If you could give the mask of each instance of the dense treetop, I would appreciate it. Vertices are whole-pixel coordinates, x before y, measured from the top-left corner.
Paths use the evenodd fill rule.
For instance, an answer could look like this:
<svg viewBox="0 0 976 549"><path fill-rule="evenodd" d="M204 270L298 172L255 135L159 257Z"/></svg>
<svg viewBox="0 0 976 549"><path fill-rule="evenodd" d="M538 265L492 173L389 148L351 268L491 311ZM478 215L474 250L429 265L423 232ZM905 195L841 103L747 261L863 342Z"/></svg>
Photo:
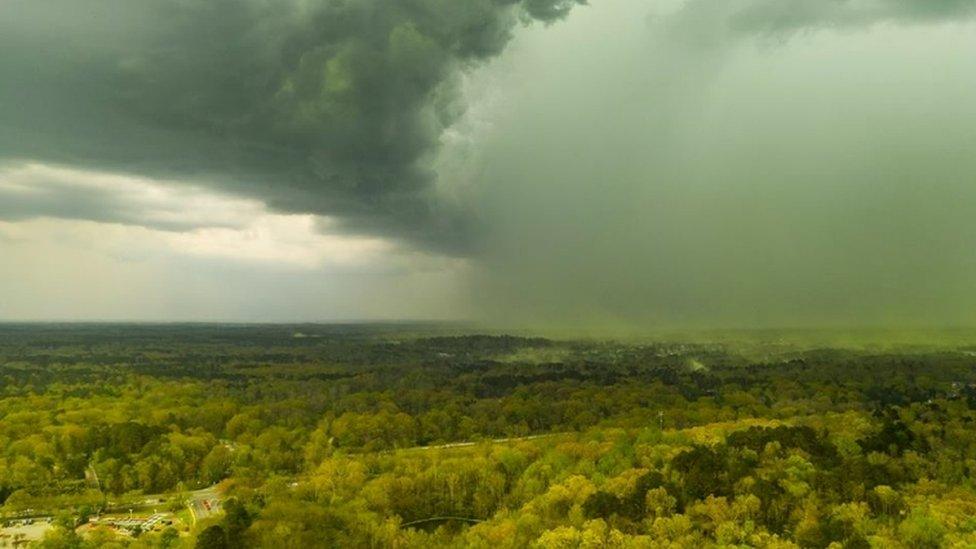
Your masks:
<svg viewBox="0 0 976 549"><path fill-rule="evenodd" d="M154 534L112 542L151 546L294 546L537 546L541 547L844 546L920 547L976 543L974 476L976 472L976 357L968 345L839 348L712 338L706 343L581 341L495 335L465 335L462 328L427 325L353 326L7 326L0 330L0 511L85 516L128 494L179 494L219 483L226 503L222 518L198 523L190 537ZM65 526L53 546L89 543L67 535Z"/></svg>

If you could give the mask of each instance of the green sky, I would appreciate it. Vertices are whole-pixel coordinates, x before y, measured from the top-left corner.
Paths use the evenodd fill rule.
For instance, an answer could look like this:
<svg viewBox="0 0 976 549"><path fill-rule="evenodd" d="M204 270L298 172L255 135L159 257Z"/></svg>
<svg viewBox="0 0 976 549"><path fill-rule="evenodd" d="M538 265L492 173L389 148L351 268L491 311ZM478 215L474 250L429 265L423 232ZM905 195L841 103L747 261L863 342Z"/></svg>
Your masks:
<svg viewBox="0 0 976 549"><path fill-rule="evenodd" d="M594 0L588 5L553 0L259 1L251 0L128 2L6 0L0 25L0 318L278 321L387 318L472 318L503 325L702 327L896 325L972 325L976 317L976 56L976 2L960 0L757 0L709 1Z"/></svg>

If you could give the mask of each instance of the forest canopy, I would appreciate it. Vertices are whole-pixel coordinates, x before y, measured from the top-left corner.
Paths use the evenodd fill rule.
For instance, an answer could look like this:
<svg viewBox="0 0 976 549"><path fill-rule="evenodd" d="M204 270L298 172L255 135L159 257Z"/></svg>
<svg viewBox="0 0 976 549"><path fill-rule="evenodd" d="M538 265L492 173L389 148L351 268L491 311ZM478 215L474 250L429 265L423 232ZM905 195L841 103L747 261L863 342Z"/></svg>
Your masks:
<svg viewBox="0 0 976 549"><path fill-rule="evenodd" d="M0 509L7 521L28 516L62 516L43 541L52 547L92 545L102 533L115 544L143 547L269 547L284 543L298 547L688 547L697 546L812 547L932 547L976 543L975 475L976 349L956 335L936 346L872 345L823 347L778 334L739 334L672 340L618 342L497 335L469 335L461 328L430 325L354 326L6 326L0 328ZM176 511L211 486L221 511L170 530L148 531L139 536L76 530L125 501L158 498Z"/></svg>

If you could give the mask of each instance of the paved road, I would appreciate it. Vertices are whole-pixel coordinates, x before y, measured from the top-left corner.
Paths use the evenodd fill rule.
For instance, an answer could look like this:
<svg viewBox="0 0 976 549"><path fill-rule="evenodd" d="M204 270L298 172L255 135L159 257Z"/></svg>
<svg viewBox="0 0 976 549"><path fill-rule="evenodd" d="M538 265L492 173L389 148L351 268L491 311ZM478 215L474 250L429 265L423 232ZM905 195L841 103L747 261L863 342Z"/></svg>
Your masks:
<svg viewBox="0 0 976 549"><path fill-rule="evenodd" d="M211 517L219 512L221 505L219 497L215 487L205 488L191 493L188 499L187 505L191 513L194 523L199 520Z"/></svg>
<svg viewBox="0 0 976 549"><path fill-rule="evenodd" d="M501 444L510 443L555 437L568 435L573 433L563 432L551 433L533 435L521 437L494 439L486 441L492 444ZM475 441L467 441L465 442L456 442L437 445L410 447L403 450L407 451L428 451L432 450L469 447L483 443Z"/></svg>

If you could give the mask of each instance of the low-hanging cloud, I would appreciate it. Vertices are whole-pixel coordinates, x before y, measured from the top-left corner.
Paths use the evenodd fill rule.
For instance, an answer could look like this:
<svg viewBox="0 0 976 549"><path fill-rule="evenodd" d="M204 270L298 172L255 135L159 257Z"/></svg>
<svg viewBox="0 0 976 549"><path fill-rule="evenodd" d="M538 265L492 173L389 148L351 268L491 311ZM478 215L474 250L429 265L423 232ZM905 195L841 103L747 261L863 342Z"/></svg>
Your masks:
<svg viewBox="0 0 976 549"><path fill-rule="evenodd" d="M782 39L794 33L822 29L851 29L885 23L904 24L926 23L967 19L976 15L976 0L688 0L673 19L673 30L684 35L685 41L706 44L721 43L724 38L748 36L760 36Z"/></svg>
<svg viewBox="0 0 976 549"><path fill-rule="evenodd" d="M205 189L172 182L164 182L114 174L58 168L35 164L26 164L0 169L0 220L21 221L39 218L51 218L121 224L172 232L182 232L205 228L241 229L265 211L264 205L254 200L219 195Z"/></svg>
<svg viewBox="0 0 976 549"><path fill-rule="evenodd" d="M125 0L7 0L0 8L0 160L27 160L170 179L183 179L262 200L281 211L339 216L349 230L395 237L447 253L462 253L470 243L468 215L458 204L440 200L432 192L435 175L428 166L443 131L464 111L458 95L458 76L468 67L500 53L520 21L554 22L583 0L172 0L137 2Z"/></svg>
<svg viewBox="0 0 976 549"><path fill-rule="evenodd" d="M754 0L745 2L731 20L733 29L748 32L776 33L814 27L844 27L861 26L884 22L912 23L959 19L972 16L976 11L976 1L970 0Z"/></svg>

